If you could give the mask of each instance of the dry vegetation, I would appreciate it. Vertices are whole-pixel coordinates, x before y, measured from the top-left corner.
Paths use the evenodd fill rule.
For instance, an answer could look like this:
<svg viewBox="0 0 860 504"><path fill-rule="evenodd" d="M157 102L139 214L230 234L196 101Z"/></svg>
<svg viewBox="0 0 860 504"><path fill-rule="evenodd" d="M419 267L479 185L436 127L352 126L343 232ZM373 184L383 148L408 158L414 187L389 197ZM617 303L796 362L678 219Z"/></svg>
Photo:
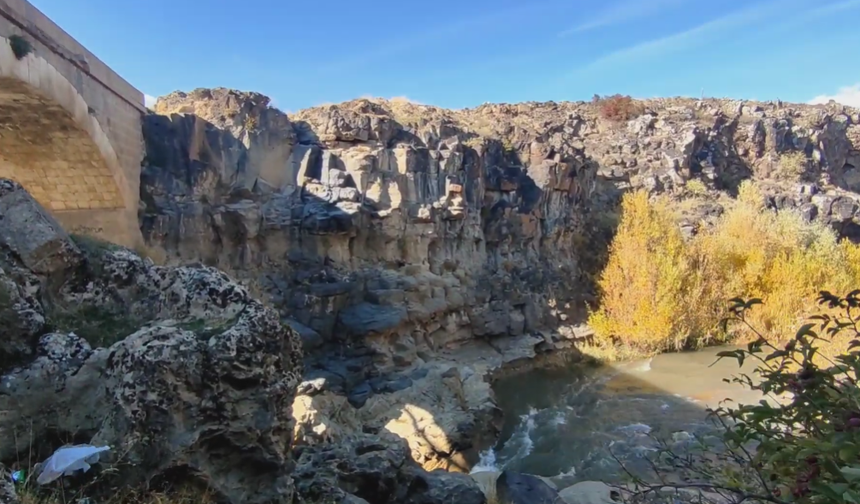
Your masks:
<svg viewBox="0 0 860 504"><path fill-rule="evenodd" d="M777 177L782 180L791 181L795 182L800 180L806 172L808 164L808 159L804 152L798 151L792 151L780 155L777 173Z"/></svg>
<svg viewBox="0 0 860 504"><path fill-rule="evenodd" d="M595 95L592 100L598 107L600 116L604 119L615 122L622 122L630 120L644 114L644 108L642 104L634 100L629 96L617 94L610 96L602 97Z"/></svg>
<svg viewBox="0 0 860 504"><path fill-rule="evenodd" d="M818 223L805 223L796 213L765 210L763 196L755 185L746 182L737 201L724 215L714 229L687 241L683 239L668 201L661 197L651 201L644 192L628 193L623 201L621 226L611 246L609 261L599 281L602 297L600 307L591 313L589 321L595 331L598 345L626 348L625 354L643 354L692 348L722 341L731 336L750 337L742 332L730 335L720 331L719 324L726 313L727 300L735 297L760 298L765 302L749 313L750 322L768 336L778 339L791 334L803 319L818 308L815 301L818 291L847 292L860 285L860 247L845 241L839 243L833 231Z"/></svg>
<svg viewBox="0 0 860 504"><path fill-rule="evenodd" d="M686 184L686 188L688 192L695 196L702 196L707 194L708 190L705 184L701 180L697 179L690 179Z"/></svg>
<svg viewBox="0 0 860 504"><path fill-rule="evenodd" d="M162 492L135 490L125 490L114 494L110 497L97 500L101 504L214 504L216 501L212 495L207 492L188 489L166 493ZM64 495L60 489L38 491L30 486L19 489L19 499L22 504L71 504L75 502L94 502L73 492L66 492L72 495Z"/></svg>

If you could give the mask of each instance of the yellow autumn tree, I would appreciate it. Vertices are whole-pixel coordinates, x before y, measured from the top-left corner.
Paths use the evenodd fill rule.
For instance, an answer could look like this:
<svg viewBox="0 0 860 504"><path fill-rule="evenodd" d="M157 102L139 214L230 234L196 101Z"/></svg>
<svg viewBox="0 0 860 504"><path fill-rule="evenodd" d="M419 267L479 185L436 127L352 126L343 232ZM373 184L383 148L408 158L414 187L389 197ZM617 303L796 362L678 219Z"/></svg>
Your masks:
<svg viewBox="0 0 860 504"><path fill-rule="evenodd" d="M729 298L761 298L764 304L749 312L750 323L766 335L782 338L817 308L815 299L819 291L844 292L860 287L860 247L847 241L838 241L832 229L818 222L805 222L798 213L789 211L777 212L766 209L761 191L752 183L744 183L737 199L713 228L686 242L682 238L669 202L662 198L650 200L645 192L628 193L622 203L621 223L611 246L608 263L599 280L601 303L588 319L599 341L627 347L640 354L694 347L728 337L718 331ZM752 336L741 332L734 336Z"/></svg>
<svg viewBox="0 0 860 504"><path fill-rule="evenodd" d="M650 203L647 193L639 191L627 194L622 202L621 221L610 249L609 261L598 282L601 293L601 304L599 310L591 314L590 323L598 336L604 339L620 339L625 344L647 352L677 349L683 346L690 328L683 312L683 303L679 302L684 293L697 283L696 270L691 262L682 236L666 200L660 198Z"/></svg>

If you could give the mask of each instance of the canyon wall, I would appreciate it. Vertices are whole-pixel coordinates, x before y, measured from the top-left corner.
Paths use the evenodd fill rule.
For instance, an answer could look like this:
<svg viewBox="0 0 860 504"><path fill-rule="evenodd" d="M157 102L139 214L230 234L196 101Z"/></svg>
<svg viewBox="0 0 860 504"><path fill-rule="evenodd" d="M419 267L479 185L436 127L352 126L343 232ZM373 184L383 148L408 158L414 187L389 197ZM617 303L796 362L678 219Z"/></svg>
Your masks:
<svg viewBox="0 0 860 504"><path fill-rule="evenodd" d="M606 120L600 115L605 102L501 104L456 111L406 102L363 99L304 110L289 116L271 107L265 96L218 88L163 96L144 124L147 152L142 178L140 223L147 240L172 262L204 262L243 277L304 330L309 345L372 343L385 335L386 348L438 348L479 337L491 337L555 328L569 320L575 306L589 298L597 250L611 237L613 211L621 193L634 187L671 195L678 201L681 224L693 228L719 212L743 179L758 180L776 208L800 207L808 217L825 219L846 234L855 234L856 191L860 190L860 118L857 111L833 104L817 106L720 100L660 99L638 102L631 121ZM415 358L408 349L377 363L395 365Z"/></svg>
<svg viewBox="0 0 860 504"><path fill-rule="evenodd" d="M376 366L401 366L412 362L422 350L438 349L477 337L516 335L554 326L581 292L577 251L597 168L570 141L583 126L568 118L562 108L549 109L519 132L518 147L481 135L450 111L405 103L382 103L364 100L306 110L289 118L266 104L269 100L259 95L216 89L173 94L159 100L156 114L146 117L147 156L143 176L141 227L150 244L164 249L170 262L200 261L238 275L270 298L301 329L307 345L368 346L378 351Z"/></svg>
<svg viewBox="0 0 860 504"><path fill-rule="evenodd" d="M409 441L413 457L427 468L441 466L498 432L499 413L485 380L486 374L544 351L570 347L581 323L584 303L594 299L594 280L601 270L617 221L617 205L623 192L636 188L670 196L676 204L679 225L689 236L713 222L731 202L743 180L757 180L774 209L798 208L807 219L821 219L849 238L860 239L860 112L834 104L816 106L709 99L659 99L619 103L617 97L574 103L534 103L486 105L473 109L449 110L397 100L365 99L307 109L289 116L271 107L266 96L217 88L163 96L143 122L147 153L142 171L140 223L151 252L172 264L202 263L225 270L273 306L303 339L306 370L295 407L300 436L309 442L355 430L394 432Z"/></svg>

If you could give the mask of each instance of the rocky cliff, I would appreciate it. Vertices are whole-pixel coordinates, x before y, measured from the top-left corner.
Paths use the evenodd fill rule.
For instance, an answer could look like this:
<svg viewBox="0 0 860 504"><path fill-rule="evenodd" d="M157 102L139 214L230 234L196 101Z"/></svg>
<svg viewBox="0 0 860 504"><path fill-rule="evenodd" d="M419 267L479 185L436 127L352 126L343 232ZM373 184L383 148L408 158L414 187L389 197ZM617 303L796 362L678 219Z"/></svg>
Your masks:
<svg viewBox="0 0 860 504"><path fill-rule="evenodd" d="M0 502L165 502L160 493L150 498L147 493L191 488L197 502L226 502L232 504L296 504L300 503L399 504L486 503L478 484L466 475L426 472L411 458L408 443L394 435L350 432L336 446L296 447L292 406L304 371L300 336L244 288L222 272L207 266L161 267L124 248L68 234L18 183L0 178L0 475ZM37 485L41 465L56 448L72 443L109 447L87 473L69 472L62 485ZM28 476L14 482L7 466Z"/></svg>
<svg viewBox="0 0 860 504"><path fill-rule="evenodd" d="M586 103L536 103L485 105L474 109L450 110L405 102L367 99L317 107L288 116L271 107L263 95L220 89L200 89L162 97L143 123L147 152L141 183L141 226L147 242L174 264L200 262L226 270L273 305L302 338L306 354L306 371L296 404L299 437L308 442L357 430L389 430L409 440L413 457L427 467L441 465L474 447L477 436L499 417L484 377L507 363L550 349L569 347L582 303L590 298L614 226L619 195L633 187L670 195L678 202L679 224L691 234L721 213L743 179L757 179L777 208L798 207L809 219L823 219L848 237L859 238L860 122L858 111L832 104L818 106L721 100L657 99L633 103L620 118L612 98Z"/></svg>

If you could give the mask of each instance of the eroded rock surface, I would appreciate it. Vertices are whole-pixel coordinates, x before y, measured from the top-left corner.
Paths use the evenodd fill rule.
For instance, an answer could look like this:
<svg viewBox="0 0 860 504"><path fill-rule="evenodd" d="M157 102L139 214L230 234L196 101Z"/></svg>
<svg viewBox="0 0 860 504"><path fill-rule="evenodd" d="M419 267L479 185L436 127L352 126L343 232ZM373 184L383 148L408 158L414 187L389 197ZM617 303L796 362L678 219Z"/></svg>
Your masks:
<svg viewBox="0 0 860 504"><path fill-rule="evenodd" d="M721 100L659 99L641 101L641 114L618 123L602 118L601 103L533 103L489 105L458 111L397 101L363 99L304 110L288 116L272 108L262 95L221 89L201 90L165 96L143 123L148 152L141 183L141 227L149 245L163 250L171 263L201 262L225 269L274 306L301 337L306 353L306 373L297 397L297 438L310 444L368 429L383 429L407 438L413 457L428 468L458 466L454 460L481 435L492 435L492 394L470 393L468 372L441 378L448 369L473 363L462 355L526 356L570 346L582 302L589 299L616 222L616 205L624 191L636 188L671 196L678 204L681 228L690 236L719 216L744 179L759 181L774 208L799 208L808 219L822 219L844 235L860 240L860 117L857 110L832 104L818 106ZM480 379L497 366L473 366Z"/></svg>
<svg viewBox="0 0 860 504"><path fill-rule="evenodd" d="M143 124L149 152L142 180L142 227L149 244L163 248L173 262L201 261L235 273L303 327L304 340L313 346L364 347L372 351L377 369L409 366L425 354L475 339L524 334L569 324L575 307L589 297L601 247L611 235L614 206L623 190L639 187L690 201L682 207L690 227L721 214L725 196L735 193L740 182L750 177L762 182L774 207L796 207L851 234L859 216L860 117L857 110L835 105L818 106L721 100L657 99L641 102L642 114L622 124L601 119L600 104L555 102L489 105L457 111L406 102L362 99L304 110L289 117L270 107L265 96L217 88L167 95Z"/></svg>
<svg viewBox="0 0 860 504"><path fill-rule="evenodd" d="M485 496L473 479L466 475L446 472L442 470L427 472L412 460L404 440L389 436L357 435L332 444L320 445L305 448L298 459L295 479L297 492L307 502L323 502L336 504L356 503L356 497L371 504L444 504L450 503L482 504L486 502Z"/></svg>
<svg viewBox="0 0 860 504"><path fill-rule="evenodd" d="M497 412L487 386L483 396L463 399L462 383L470 377L448 377L444 387L438 377L462 361L444 354L480 339L525 338L530 351L565 340L532 336L540 329L556 326L578 295L575 231L582 229L584 193L595 173L577 151L551 139L550 133L534 132L547 147L539 166L531 166L500 141L485 139L435 109L425 109L432 120L414 131L386 105L366 100L305 111L290 118L266 106L260 95L217 89L172 94L162 99L144 123L149 154L142 178L142 226L151 246L164 248L172 263L203 262L230 271L275 306L301 336L306 350L306 378L300 392L302 418L340 418L324 424L307 424L300 434L309 443L328 435L355 432L361 425L401 432L411 443L415 457L428 468L447 467L445 460L471 446ZM405 416L418 416L417 429L406 428ZM500 344L483 344L487 353L499 353ZM431 440L421 440L418 431L426 431Z"/></svg>
<svg viewBox="0 0 860 504"><path fill-rule="evenodd" d="M281 322L278 314L252 297L246 289L221 272L209 267L159 267L123 248L107 247L84 252L17 183L0 179L0 204L13 197L16 202L14 219L4 212L0 221L0 281L9 294L0 301L0 313L18 322L0 346L5 373L0 379L0 460L18 460L22 452L41 460L53 450L50 439L73 439L111 446L119 480L128 486L145 483L180 472L211 487L216 494L234 503L291 502L293 498L291 445L292 431L291 406L302 375L302 349L298 334ZM86 327L94 342L75 334L74 327ZM135 324L133 328L117 323L115 315ZM91 332L95 322L101 322L102 333ZM108 338L111 345L97 346Z"/></svg>
<svg viewBox="0 0 860 504"><path fill-rule="evenodd" d="M19 504L20 500L17 494L11 472L4 466L0 464L0 503L5 504Z"/></svg>

